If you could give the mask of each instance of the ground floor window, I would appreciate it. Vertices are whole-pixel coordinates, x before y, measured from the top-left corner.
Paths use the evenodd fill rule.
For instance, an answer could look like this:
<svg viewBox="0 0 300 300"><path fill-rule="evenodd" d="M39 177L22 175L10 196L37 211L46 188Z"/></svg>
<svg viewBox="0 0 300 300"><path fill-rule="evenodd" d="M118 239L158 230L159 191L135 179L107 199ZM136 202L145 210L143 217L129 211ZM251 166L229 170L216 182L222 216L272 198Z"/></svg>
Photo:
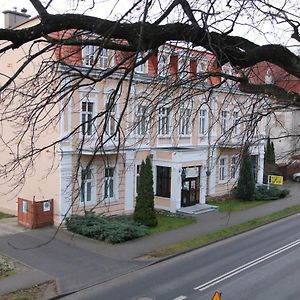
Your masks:
<svg viewBox="0 0 300 300"><path fill-rule="evenodd" d="M80 202L83 203L88 203L92 201L92 169L88 167L86 168L81 170L81 187Z"/></svg>
<svg viewBox="0 0 300 300"><path fill-rule="evenodd" d="M138 193L138 189L140 178L140 173L141 165L137 165L136 168L136 194Z"/></svg>
<svg viewBox="0 0 300 300"><path fill-rule="evenodd" d="M220 158L219 163L219 180L222 181L226 180L227 172L227 163L226 158Z"/></svg>
<svg viewBox="0 0 300 300"><path fill-rule="evenodd" d="M158 196L170 198L171 192L171 169L172 168L168 167L157 166L156 169L157 172L156 177L156 195Z"/></svg>
<svg viewBox="0 0 300 300"><path fill-rule="evenodd" d="M104 188L104 198L113 198L114 196L114 172L115 168L111 167L106 167L105 170Z"/></svg>
<svg viewBox="0 0 300 300"><path fill-rule="evenodd" d="M238 171L237 173L238 165L238 157L236 156L232 156L231 159L231 179L233 179L237 177Z"/></svg>

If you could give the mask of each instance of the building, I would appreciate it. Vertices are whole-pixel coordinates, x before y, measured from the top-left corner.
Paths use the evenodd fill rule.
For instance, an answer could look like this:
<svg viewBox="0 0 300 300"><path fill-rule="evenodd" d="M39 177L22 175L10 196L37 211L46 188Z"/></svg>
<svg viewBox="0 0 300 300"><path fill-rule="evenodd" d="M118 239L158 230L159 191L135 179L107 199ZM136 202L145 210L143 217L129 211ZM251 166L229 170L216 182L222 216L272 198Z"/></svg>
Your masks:
<svg viewBox="0 0 300 300"><path fill-rule="evenodd" d="M205 203L207 196L228 194L236 183L241 150L245 142L251 142L251 152L255 174L258 184L263 181L264 140L264 121L259 118L262 107L254 108L257 98L240 92L234 84L221 78L209 76L208 71L212 71L214 58L210 53L177 45L167 44L152 53L128 53L97 48L93 46L62 46L48 49L27 64L20 77L14 79L14 85L7 88L2 100L2 151L1 164L4 170L0 208L9 211L15 211L16 196L28 199L53 199L57 224L67 215L93 209L98 212L109 214L129 213L133 212L141 162L149 155L152 159L154 179L155 207L175 212L182 207ZM46 44L24 45L21 49L6 53L1 67L0 85L4 84L18 69L23 68L25 60L24 53L35 53L47 48ZM53 38L74 37L76 32L56 33ZM39 20L33 19L19 26L27 26ZM225 65L224 73L228 74L233 71ZM34 114L28 107L34 107ZM14 107L15 111L6 108Z"/></svg>

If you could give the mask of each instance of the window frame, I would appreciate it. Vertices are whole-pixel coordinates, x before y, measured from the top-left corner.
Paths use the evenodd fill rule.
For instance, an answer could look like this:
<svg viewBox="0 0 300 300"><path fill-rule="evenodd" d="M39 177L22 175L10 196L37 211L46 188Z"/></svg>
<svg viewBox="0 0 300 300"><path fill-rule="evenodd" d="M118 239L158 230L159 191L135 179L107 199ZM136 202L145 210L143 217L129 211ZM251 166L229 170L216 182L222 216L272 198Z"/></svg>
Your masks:
<svg viewBox="0 0 300 300"><path fill-rule="evenodd" d="M105 135L110 137L116 133L116 131L118 123L118 100L117 102L115 98L114 101L114 102L108 112L108 107L110 100L110 92L104 92L105 102L104 100L105 106L105 121L104 125L105 127L104 129ZM116 97L118 97L117 94Z"/></svg>
<svg viewBox="0 0 300 300"><path fill-rule="evenodd" d="M178 128L179 136L190 136L191 134L191 120L192 110L190 107L184 106L180 108L179 115L179 124Z"/></svg>
<svg viewBox="0 0 300 300"><path fill-rule="evenodd" d="M208 110L206 108L203 108L199 109L199 134L203 136L207 134L208 132ZM204 116L203 114L202 116L202 112L205 112Z"/></svg>
<svg viewBox="0 0 300 300"><path fill-rule="evenodd" d="M93 119L95 115L95 101L89 99L85 97L86 98L81 99L80 104L80 110L81 132L80 130L81 136L91 137L94 134L95 130L94 120ZM90 112L89 108L91 104L92 109ZM83 105L85 105L85 109L83 109Z"/></svg>
<svg viewBox="0 0 300 300"><path fill-rule="evenodd" d="M139 74L145 74L146 70L146 67L145 62L141 64L140 64L135 67L135 72ZM138 52L136 59L136 63L138 63L142 60L143 60L144 57L142 52Z"/></svg>
<svg viewBox="0 0 300 300"><path fill-rule="evenodd" d="M159 51L157 66L158 74L159 77L167 77L168 73L169 58L169 54L162 52L164 51Z"/></svg>
<svg viewBox="0 0 300 300"><path fill-rule="evenodd" d="M137 196L138 192L138 187L140 179L141 164L137 164L136 167L135 172L136 170L136 177L135 175L136 180L135 185L135 192Z"/></svg>
<svg viewBox="0 0 300 300"><path fill-rule="evenodd" d="M115 184L116 180L115 176L116 172L116 168L107 165L107 166L104 167L104 184L103 189L104 187L103 196L104 200L111 200L116 198ZM111 172L112 170L112 174Z"/></svg>
<svg viewBox="0 0 300 300"><path fill-rule="evenodd" d="M238 111L234 111L233 114L233 131L234 135L238 135L240 132L240 128L239 119L240 121L239 113Z"/></svg>
<svg viewBox="0 0 300 300"><path fill-rule="evenodd" d="M90 166L86 166L88 167L82 168L80 170L80 183L81 181L80 190L80 196L79 198L80 206L83 206L93 204L96 202L95 183L96 179L95 168ZM86 178L85 172L89 172L90 174L90 178ZM88 195L90 195L90 199L88 199ZM88 189L88 185L89 187L89 192Z"/></svg>
<svg viewBox="0 0 300 300"><path fill-rule="evenodd" d="M99 55L97 64L98 64L100 68L105 69L108 67L109 63L109 50L105 48L101 48L103 49L99 50Z"/></svg>
<svg viewBox="0 0 300 300"><path fill-rule="evenodd" d="M226 157L220 157L219 160L219 182L223 182L226 181L228 173L228 169L227 171L228 166L228 162ZM224 163L221 162L223 161Z"/></svg>
<svg viewBox="0 0 300 300"><path fill-rule="evenodd" d="M136 113L135 118L136 116L135 127L135 134L138 136L143 136L148 134L148 131L149 117L147 113L148 109L148 105L142 104L137 104L136 109Z"/></svg>
<svg viewBox="0 0 300 300"><path fill-rule="evenodd" d="M98 67L102 69L107 69L109 64L109 50L105 48L101 48L97 46L93 45L87 45L82 48L82 61L83 65L88 66L94 66Z"/></svg>
<svg viewBox="0 0 300 300"><path fill-rule="evenodd" d="M171 121L170 123L171 118L170 116L171 110L169 106L162 105L158 107L158 135L161 136L170 136L170 135ZM163 111L163 112L161 111L162 109Z"/></svg>
<svg viewBox="0 0 300 300"><path fill-rule="evenodd" d="M226 133L228 128L227 129L228 125L228 111L226 110L222 110L221 113L221 134L225 134Z"/></svg>
<svg viewBox="0 0 300 300"><path fill-rule="evenodd" d="M236 179L238 176L238 157L239 156L235 155L231 157L230 164L230 178L232 179Z"/></svg>
<svg viewBox="0 0 300 300"><path fill-rule="evenodd" d="M171 197L171 179L172 169L171 167L163 166L156 166L156 196L160 197L169 198Z"/></svg>

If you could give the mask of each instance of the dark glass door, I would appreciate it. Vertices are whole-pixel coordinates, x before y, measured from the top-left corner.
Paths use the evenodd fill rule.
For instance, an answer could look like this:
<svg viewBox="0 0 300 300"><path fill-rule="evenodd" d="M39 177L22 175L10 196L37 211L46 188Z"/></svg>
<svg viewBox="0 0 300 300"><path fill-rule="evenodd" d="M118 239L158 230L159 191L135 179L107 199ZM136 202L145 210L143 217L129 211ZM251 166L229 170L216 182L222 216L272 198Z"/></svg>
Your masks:
<svg viewBox="0 0 300 300"><path fill-rule="evenodd" d="M197 183L198 182L197 178L186 178L182 183L181 202L181 206L183 207L195 205L197 203L199 203L199 187Z"/></svg>

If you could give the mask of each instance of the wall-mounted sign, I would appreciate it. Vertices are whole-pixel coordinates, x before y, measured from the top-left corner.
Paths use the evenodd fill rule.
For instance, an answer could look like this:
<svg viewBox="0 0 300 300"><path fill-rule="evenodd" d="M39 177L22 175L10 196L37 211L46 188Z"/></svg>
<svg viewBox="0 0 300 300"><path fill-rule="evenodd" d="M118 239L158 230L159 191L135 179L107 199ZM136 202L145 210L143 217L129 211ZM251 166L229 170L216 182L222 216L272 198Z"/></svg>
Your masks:
<svg viewBox="0 0 300 300"><path fill-rule="evenodd" d="M47 201L43 202L43 211L45 212L50 211L50 201Z"/></svg>
<svg viewBox="0 0 300 300"><path fill-rule="evenodd" d="M198 167L187 167L189 168L185 168L185 178L191 178L198 177Z"/></svg>

